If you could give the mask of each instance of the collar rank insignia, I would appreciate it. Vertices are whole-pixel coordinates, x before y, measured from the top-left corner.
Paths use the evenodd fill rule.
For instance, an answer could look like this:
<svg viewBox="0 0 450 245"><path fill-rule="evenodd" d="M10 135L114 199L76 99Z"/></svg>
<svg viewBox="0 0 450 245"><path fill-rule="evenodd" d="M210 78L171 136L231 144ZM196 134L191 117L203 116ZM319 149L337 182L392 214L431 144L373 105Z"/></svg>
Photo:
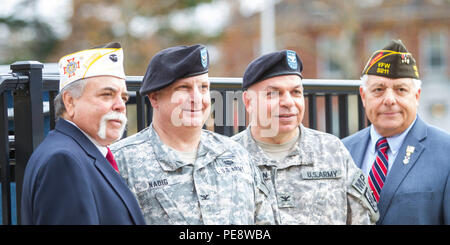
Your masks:
<svg viewBox="0 0 450 245"><path fill-rule="evenodd" d="M290 200L290 196L280 196L281 199L285 202L289 201Z"/></svg>

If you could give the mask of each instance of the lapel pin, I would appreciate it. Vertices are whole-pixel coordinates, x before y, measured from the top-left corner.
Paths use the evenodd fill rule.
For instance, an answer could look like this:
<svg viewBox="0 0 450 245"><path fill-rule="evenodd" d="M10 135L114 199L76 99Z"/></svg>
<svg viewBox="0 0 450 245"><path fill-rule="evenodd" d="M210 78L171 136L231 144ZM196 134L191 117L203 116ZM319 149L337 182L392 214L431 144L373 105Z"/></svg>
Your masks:
<svg viewBox="0 0 450 245"><path fill-rule="evenodd" d="M405 165L409 163L410 157L413 152L414 152L415 148L416 147L408 145L406 149L406 154L404 160L403 158L403 162Z"/></svg>

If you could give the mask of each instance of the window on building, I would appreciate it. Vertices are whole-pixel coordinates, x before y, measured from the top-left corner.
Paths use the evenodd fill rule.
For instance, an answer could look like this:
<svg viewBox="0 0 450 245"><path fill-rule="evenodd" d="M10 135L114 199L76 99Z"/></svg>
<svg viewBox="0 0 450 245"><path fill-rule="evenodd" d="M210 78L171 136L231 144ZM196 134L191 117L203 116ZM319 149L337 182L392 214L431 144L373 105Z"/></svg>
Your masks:
<svg viewBox="0 0 450 245"><path fill-rule="evenodd" d="M447 62L446 57L448 46L447 36L445 31L441 30L433 30L424 32L421 36L420 44L421 56L420 64L422 72L424 73L423 76L432 77L439 76L446 77L446 72Z"/></svg>
<svg viewBox="0 0 450 245"><path fill-rule="evenodd" d="M317 52L318 56L318 77L326 79L342 79L344 74L342 65L339 61L342 54L341 50L337 46L336 38L329 36L323 36L318 39L318 48Z"/></svg>

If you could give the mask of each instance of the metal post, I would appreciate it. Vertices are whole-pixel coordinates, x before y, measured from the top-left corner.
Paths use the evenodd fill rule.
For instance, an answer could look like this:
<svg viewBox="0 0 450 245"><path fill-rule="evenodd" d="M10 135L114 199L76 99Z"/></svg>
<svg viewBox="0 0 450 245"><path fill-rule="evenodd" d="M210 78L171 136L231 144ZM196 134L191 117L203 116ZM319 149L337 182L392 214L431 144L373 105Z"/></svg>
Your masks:
<svg viewBox="0 0 450 245"><path fill-rule="evenodd" d="M226 98L225 96L225 103L223 108L225 113L225 135L230 137L234 135L234 128L236 122L238 131L240 126L245 126L245 108L242 96L243 92L244 91L238 90L225 91ZM235 100L236 102L237 108L235 108Z"/></svg>
<svg viewBox="0 0 450 245"><path fill-rule="evenodd" d="M214 107L215 105L214 114L214 132L220 134L225 135L225 127L226 123L225 119L224 114L226 111L226 90L217 88L219 89L214 90L217 91L217 95L221 94L220 95L221 101L214 101ZM223 108L219 108L220 105Z"/></svg>
<svg viewBox="0 0 450 245"><path fill-rule="evenodd" d="M339 113L339 137L342 138L343 138L349 135L348 118L348 94L338 95Z"/></svg>
<svg viewBox="0 0 450 245"><path fill-rule="evenodd" d="M147 97L147 99L145 99L146 95L144 98L145 100L145 104L147 105L146 109L147 107L147 122L146 126L149 127L152 121L153 115L153 109L151 105L150 101Z"/></svg>
<svg viewBox="0 0 450 245"><path fill-rule="evenodd" d="M365 128L365 117L366 119L365 110L360 95L358 95L358 128L360 130L364 128Z"/></svg>
<svg viewBox="0 0 450 245"><path fill-rule="evenodd" d="M137 114L137 130L138 132L142 130L146 127L145 120L146 111L145 100L145 96L140 95L140 94L137 90L136 94L136 98Z"/></svg>
<svg viewBox="0 0 450 245"><path fill-rule="evenodd" d="M16 182L17 218L18 224L20 224L21 197L23 178L27 163L34 149L42 142L44 134L43 100L42 95L42 74L43 64L36 61L22 61L13 63L10 67L13 73L29 76L29 83L24 86L16 88L14 92L14 117L16 160L15 178Z"/></svg>
<svg viewBox="0 0 450 245"><path fill-rule="evenodd" d="M326 128L326 132L332 134L333 129L332 125L333 127L332 104L332 95L330 94L325 94L325 118Z"/></svg>
<svg viewBox="0 0 450 245"><path fill-rule="evenodd" d="M8 132L8 118L7 111L8 109L6 92L1 92L0 95L0 158L1 176L0 176L2 188L1 187L2 197L2 225L9 225L12 223L11 214L11 202L10 179L9 147Z"/></svg>
<svg viewBox="0 0 450 245"><path fill-rule="evenodd" d="M309 122L309 128L313 129L317 129L317 110L316 95L314 94L309 94L308 97Z"/></svg>
<svg viewBox="0 0 450 245"><path fill-rule="evenodd" d="M234 99L229 92L231 91L223 91L222 93L225 103L223 103L223 109L222 113L225 113L223 129L223 134L230 137L233 135L233 129L234 109Z"/></svg>
<svg viewBox="0 0 450 245"><path fill-rule="evenodd" d="M52 130L55 128L56 122L56 117L55 113L54 100L58 94L58 91L49 91L49 107L50 125L50 130Z"/></svg>

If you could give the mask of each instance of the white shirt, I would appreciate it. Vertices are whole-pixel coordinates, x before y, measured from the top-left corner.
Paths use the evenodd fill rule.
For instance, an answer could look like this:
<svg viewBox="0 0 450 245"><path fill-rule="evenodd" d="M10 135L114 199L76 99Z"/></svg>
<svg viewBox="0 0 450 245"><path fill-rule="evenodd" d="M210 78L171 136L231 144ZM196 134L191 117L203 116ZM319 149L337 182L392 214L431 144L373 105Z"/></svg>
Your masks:
<svg viewBox="0 0 450 245"><path fill-rule="evenodd" d="M64 120L70 123L80 130L98 149L105 158L108 152L108 151L107 147L100 145L97 141L92 138L86 133L82 130L74 123L71 121L60 118L60 120Z"/></svg>
<svg viewBox="0 0 450 245"><path fill-rule="evenodd" d="M364 159L361 168L366 177L369 173L372 167L375 160L376 152L376 143L382 136L377 132L372 123L370 130L370 140L365 153ZM391 169L399 150L401 147L406 136L414 124L417 118L417 115L413 122L406 130L399 134L386 138L388 143L389 147L387 151L388 159L388 175Z"/></svg>

